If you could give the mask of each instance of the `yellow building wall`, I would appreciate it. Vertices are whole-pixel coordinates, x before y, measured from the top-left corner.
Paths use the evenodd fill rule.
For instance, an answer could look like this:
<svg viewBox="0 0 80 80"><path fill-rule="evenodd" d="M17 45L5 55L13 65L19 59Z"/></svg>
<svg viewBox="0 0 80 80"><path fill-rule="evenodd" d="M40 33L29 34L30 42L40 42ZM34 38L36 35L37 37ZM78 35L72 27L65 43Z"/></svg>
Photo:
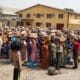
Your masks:
<svg viewBox="0 0 80 80"><path fill-rule="evenodd" d="M76 30L80 29L80 25L76 24L69 24L69 29L72 30Z"/></svg>
<svg viewBox="0 0 80 80"><path fill-rule="evenodd" d="M22 14L22 19L33 19L32 23L32 27L36 27L35 23L37 22L41 22L42 23L41 27L46 27L46 23L52 23L52 27L54 27L58 24L57 23L61 24L59 23L64 24L64 28L68 29L66 28L71 29L79 29L80 28L80 24L74 24L76 23L73 24L68 21L68 13L64 11L59 10L54 8L45 7L40 5L33 7L23 10L19 12L16 13L18 14ZM52 18L48 18L47 19L46 14L54 14L54 17ZM69 14L69 19L75 19L75 14ZM40 18L36 18L36 14L44 14L44 16ZM63 14L64 15L63 19L59 19L58 16L58 14ZM31 17L29 18L26 17L27 14L31 14ZM80 16L79 15L77 19L80 20ZM26 24L24 21L24 26L26 26ZM34 15L35 13L35 17Z"/></svg>
<svg viewBox="0 0 80 80"><path fill-rule="evenodd" d="M65 27L67 27L66 22L67 24L67 13L56 9L52 9L47 7L41 6L38 6L28 9L22 11L17 14L22 14L22 19L27 19L26 14L31 14L31 18L28 19L33 19L33 26L35 27L36 26L35 23L37 22L41 22L44 24L41 26L45 27L47 22L48 24L49 22L52 23L52 26L56 26L57 22L58 23L64 24ZM44 17L38 18L35 17L37 16L32 16L35 14L44 14ZM52 18L48 18L47 19L46 14L52 14L55 16ZM58 14L64 14L64 18L63 19L59 19L58 16Z"/></svg>
<svg viewBox="0 0 80 80"><path fill-rule="evenodd" d="M68 28L73 30L80 29L80 16L75 14L70 14L69 16L69 20L73 20L71 21L69 21L69 27ZM76 16L77 16L77 17L76 18Z"/></svg>

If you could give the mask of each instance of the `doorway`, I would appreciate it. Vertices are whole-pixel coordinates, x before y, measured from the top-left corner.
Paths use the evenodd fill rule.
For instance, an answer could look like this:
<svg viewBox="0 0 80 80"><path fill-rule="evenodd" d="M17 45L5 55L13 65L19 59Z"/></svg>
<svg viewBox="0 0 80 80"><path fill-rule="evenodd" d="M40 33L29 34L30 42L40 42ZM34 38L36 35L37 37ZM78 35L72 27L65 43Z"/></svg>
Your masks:
<svg viewBox="0 0 80 80"><path fill-rule="evenodd" d="M59 22L56 26L56 29L59 30L63 30L64 26L64 24L59 24Z"/></svg>

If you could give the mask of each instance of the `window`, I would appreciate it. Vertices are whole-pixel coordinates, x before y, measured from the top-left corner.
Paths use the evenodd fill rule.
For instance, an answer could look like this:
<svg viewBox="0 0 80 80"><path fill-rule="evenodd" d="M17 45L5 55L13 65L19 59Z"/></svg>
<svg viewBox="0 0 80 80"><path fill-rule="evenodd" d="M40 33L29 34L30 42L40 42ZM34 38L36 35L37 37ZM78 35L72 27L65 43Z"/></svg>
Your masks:
<svg viewBox="0 0 80 80"><path fill-rule="evenodd" d="M46 23L46 27L51 27L51 23Z"/></svg>
<svg viewBox="0 0 80 80"><path fill-rule="evenodd" d="M22 17L22 14L19 14L19 17Z"/></svg>
<svg viewBox="0 0 80 80"><path fill-rule="evenodd" d="M51 14L47 14L47 18L52 18L53 15Z"/></svg>
<svg viewBox="0 0 80 80"><path fill-rule="evenodd" d="M63 14L59 14L58 17L59 19L63 19Z"/></svg>
<svg viewBox="0 0 80 80"><path fill-rule="evenodd" d="M38 23L37 21L36 26L41 26L43 24L39 22Z"/></svg>
<svg viewBox="0 0 80 80"><path fill-rule="evenodd" d="M30 18L31 16L31 14L27 14L26 17Z"/></svg>
<svg viewBox="0 0 80 80"><path fill-rule="evenodd" d="M31 26L31 23L30 22L26 22L26 26Z"/></svg>
<svg viewBox="0 0 80 80"><path fill-rule="evenodd" d="M64 24L58 23L57 22L56 29L59 30L63 30L64 26Z"/></svg>
<svg viewBox="0 0 80 80"><path fill-rule="evenodd" d="M37 19L38 18L41 18L41 14L36 14Z"/></svg>

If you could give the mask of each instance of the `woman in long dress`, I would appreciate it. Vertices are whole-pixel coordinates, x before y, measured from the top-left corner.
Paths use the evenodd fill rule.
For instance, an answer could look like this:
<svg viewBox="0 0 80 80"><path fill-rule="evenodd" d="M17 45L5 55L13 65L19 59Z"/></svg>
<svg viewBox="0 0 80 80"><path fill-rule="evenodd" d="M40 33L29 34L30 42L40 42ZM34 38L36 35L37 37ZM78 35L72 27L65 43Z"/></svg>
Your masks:
<svg viewBox="0 0 80 80"><path fill-rule="evenodd" d="M36 63L37 63L37 53L38 49L37 46L37 42L35 38L33 38L32 41L32 51L30 59L31 57L31 68L34 68Z"/></svg>
<svg viewBox="0 0 80 80"><path fill-rule="evenodd" d="M48 45L46 40L42 40L41 51L41 68L43 69L47 69L49 66L49 58L48 49Z"/></svg>

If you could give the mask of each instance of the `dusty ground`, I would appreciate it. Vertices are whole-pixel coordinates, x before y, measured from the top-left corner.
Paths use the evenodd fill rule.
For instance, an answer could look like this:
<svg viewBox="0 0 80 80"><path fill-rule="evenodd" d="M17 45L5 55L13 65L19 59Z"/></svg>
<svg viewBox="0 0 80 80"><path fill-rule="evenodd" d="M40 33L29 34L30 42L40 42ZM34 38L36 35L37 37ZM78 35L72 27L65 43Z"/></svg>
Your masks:
<svg viewBox="0 0 80 80"><path fill-rule="evenodd" d="M47 73L47 70L43 70L39 69L31 70L27 68L23 68L22 71L21 76L21 80L80 80L80 68L75 70L71 69L61 69L61 73L63 73L58 75L53 76L49 76ZM7 63L6 65L5 60L0 59L0 80L12 80L12 77L13 73L12 75L13 71L13 66L12 65Z"/></svg>

